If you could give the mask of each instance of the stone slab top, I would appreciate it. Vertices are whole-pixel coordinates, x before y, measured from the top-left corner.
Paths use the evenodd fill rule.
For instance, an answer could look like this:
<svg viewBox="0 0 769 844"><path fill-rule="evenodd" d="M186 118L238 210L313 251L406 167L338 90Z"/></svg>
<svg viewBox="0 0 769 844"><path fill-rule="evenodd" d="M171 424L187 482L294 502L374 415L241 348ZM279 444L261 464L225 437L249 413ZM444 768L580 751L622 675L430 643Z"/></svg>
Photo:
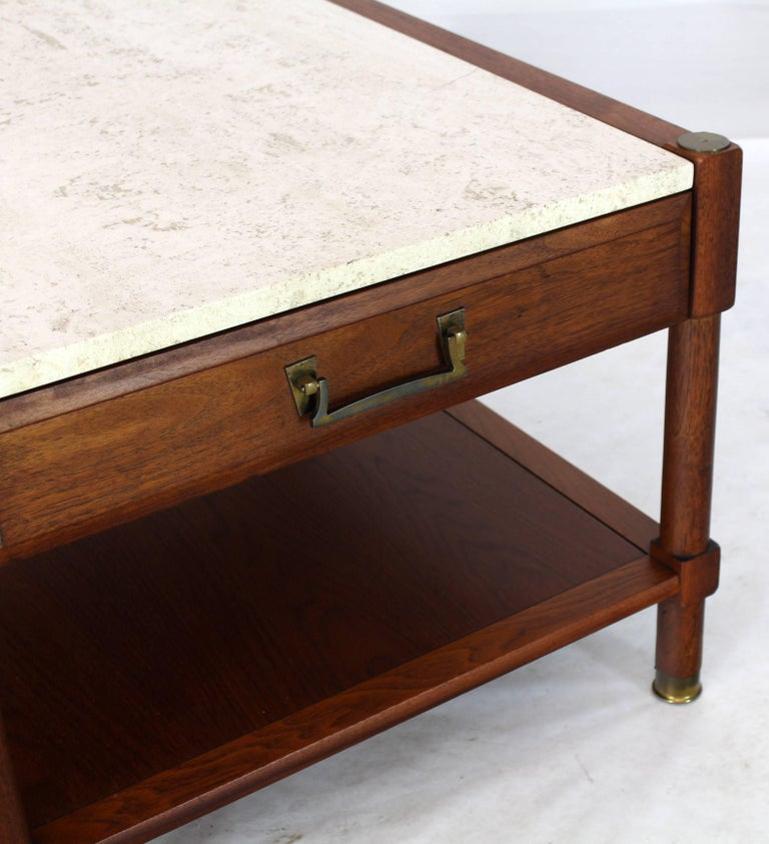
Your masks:
<svg viewBox="0 0 769 844"><path fill-rule="evenodd" d="M0 12L0 398L15 394L435 265L682 191L693 185L691 162L324 0L167 0L59 0L5 0Z"/></svg>

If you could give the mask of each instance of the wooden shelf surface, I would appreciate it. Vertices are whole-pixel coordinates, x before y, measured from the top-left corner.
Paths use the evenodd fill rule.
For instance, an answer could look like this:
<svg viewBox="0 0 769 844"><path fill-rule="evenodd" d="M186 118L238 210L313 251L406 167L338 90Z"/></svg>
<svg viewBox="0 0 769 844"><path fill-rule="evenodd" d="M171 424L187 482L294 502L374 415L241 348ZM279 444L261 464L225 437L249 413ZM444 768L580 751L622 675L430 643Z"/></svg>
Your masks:
<svg viewBox="0 0 769 844"><path fill-rule="evenodd" d="M645 556L657 528L651 520L493 414L473 402L327 454L0 569L0 690L11 752L35 842L140 841L159 834L613 621L677 593L676 574Z"/></svg>

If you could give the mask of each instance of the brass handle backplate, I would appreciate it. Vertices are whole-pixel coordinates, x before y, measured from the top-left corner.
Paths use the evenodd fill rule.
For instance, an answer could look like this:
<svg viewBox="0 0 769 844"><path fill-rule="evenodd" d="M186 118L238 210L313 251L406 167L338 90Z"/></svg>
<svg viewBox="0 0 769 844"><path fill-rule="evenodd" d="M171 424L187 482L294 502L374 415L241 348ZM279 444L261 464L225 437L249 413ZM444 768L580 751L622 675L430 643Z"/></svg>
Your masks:
<svg viewBox="0 0 769 844"><path fill-rule="evenodd" d="M383 406L397 399L431 390L463 377L467 373L464 361L467 335L464 318L466 313L462 308L437 317L440 346L446 368L384 389L329 412L329 390L328 381L318 375L316 357L312 356L285 367L293 399L300 416L310 416L311 427L321 427Z"/></svg>

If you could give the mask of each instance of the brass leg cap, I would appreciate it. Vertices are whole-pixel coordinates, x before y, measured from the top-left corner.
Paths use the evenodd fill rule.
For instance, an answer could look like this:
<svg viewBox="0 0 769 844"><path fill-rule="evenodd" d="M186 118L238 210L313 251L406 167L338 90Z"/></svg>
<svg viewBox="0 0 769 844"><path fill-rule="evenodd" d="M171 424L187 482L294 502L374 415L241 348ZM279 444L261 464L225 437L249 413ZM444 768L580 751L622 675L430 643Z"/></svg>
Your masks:
<svg viewBox="0 0 769 844"><path fill-rule="evenodd" d="M653 693L663 700L671 704L685 704L693 702L699 697L702 691L702 685L700 681L699 674L684 678L674 677L657 670L652 687Z"/></svg>

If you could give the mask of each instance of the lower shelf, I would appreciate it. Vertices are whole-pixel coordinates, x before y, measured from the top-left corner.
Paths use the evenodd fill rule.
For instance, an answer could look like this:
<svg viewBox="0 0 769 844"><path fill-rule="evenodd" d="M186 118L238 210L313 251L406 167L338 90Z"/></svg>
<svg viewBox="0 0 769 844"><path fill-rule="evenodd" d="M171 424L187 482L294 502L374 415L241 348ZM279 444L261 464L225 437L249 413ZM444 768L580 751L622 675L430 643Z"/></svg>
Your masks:
<svg viewBox="0 0 769 844"><path fill-rule="evenodd" d="M470 403L320 457L0 569L0 691L11 753L35 842L144 841L573 640L677 593L677 576L645 555L656 524L482 406Z"/></svg>

